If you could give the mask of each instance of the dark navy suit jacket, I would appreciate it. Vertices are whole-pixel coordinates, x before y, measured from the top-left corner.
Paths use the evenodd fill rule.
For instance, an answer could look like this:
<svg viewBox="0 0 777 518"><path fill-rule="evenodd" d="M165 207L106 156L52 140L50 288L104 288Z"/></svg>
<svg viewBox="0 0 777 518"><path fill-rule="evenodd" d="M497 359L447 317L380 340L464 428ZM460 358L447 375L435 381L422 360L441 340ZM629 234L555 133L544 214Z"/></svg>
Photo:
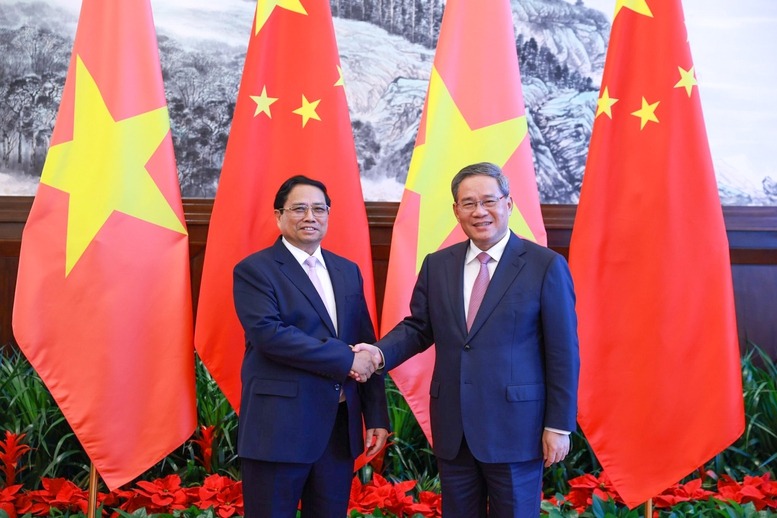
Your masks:
<svg viewBox="0 0 777 518"><path fill-rule="evenodd" d="M242 457L272 462L309 463L316 461L323 453L331 434L338 409L340 389L344 388L348 408L350 449L354 458L364 451L362 415L367 428L389 428L383 376L374 375L362 385L347 377L354 359L349 344L374 341L374 333L363 292L363 282L357 264L322 249L335 296L338 322L337 333L321 299L303 268L279 239L274 245L245 258L234 268L234 297L237 313L245 332L246 346L242 369L242 390L238 437L238 454Z"/></svg>
<svg viewBox="0 0 777 518"><path fill-rule="evenodd" d="M464 435L474 457L482 462L495 463L520 462L542 457L541 435L545 427L575 431L579 362L574 290L568 266L564 258L551 250L520 238L512 234L493 275L471 331L467 333L463 300L463 268L469 241L454 245L427 256L423 262L410 304L411 314L377 343L384 353L387 370L436 343L436 358L430 388L430 417L435 455L443 459L453 459L458 452Z"/></svg>

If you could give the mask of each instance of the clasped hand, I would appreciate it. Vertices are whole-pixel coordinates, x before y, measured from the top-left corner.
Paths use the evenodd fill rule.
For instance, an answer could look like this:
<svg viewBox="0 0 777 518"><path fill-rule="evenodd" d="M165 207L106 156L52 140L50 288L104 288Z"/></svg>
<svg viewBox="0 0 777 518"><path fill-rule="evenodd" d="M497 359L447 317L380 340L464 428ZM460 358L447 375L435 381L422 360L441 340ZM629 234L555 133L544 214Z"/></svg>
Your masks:
<svg viewBox="0 0 777 518"><path fill-rule="evenodd" d="M382 356L378 348L372 345L364 343L361 343L351 347L354 354L354 358L351 370L348 376L359 382L366 382L369 378L380 366L382 362Z"/></svg>

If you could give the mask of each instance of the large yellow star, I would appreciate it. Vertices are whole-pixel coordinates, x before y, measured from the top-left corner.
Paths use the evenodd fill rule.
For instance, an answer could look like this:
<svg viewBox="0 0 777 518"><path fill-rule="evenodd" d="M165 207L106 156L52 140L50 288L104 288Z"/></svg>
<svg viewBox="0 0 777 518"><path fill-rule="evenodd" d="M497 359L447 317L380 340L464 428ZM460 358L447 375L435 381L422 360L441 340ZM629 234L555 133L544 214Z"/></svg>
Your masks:
<svg viewBox="0 0 777 518"><path fill-rule="evenodd" d="M302 98L302 105L299 109L293 110L293 113L300 115L302 118L302 127L304 128L310 119L321 120L319 116L316 111L321 99L309 102L303 93Z"/></svg>
<svg viewBox="0 0 777 518"><path fill-rule="evenodd" d="M693 86L698 85L697 81L695 77L694 67L693 66L688 70L682 69L684 68L677 66L680 74L680 80L676 83L675 88L685 88L688 96L690 99L692 92Z"/></svg>
<svg viewBox="0 0 777 518"><path fill-rule="evenodd" d="M650 105L643 96L642 98L642 105L640 109L630 114L640 118L641 122L641 126L640 130L644 128L648 121L650 121L658 123L659 121L656 115L655 116L655 111L661 101L656 102Z"/></svg>
<svg viewBox="0 0 777 518"><path fill-rule="evenodd" d="M620 11L623 7L630 9L635 12L649 17L654 17L647 3L647 0L616 0L615 12L614 17L617 17Z"/></svg>
<svg viewBox="0 0 777 518"><path fill-rule="evenodd" d="M277 98L273 98L268 96L266 86L264 86L262 91L259 96L249 96L257 105L255 110L254 117L258 116L260 113L264 113L269 117L267 118L272 118L270 108L271 105L279 99Z"/></svg>
<svg viewBox="0 0 777 518"><path fill-rule="evenodd" d="M69 193L66 250L66 275L70 273L86 249L113 212L120 212L182 234L188 233L144 166L170 131L167 108L163 107L119 121L114 120L106 105L97 85L79 56L76 57L73 140L52 146L49 150L41 177L41 183Z"/></svg>
<svg viewBox="0 0 777 518"><path fill-rule="evenodd" d="M509 119L483 128L471 129L437 71L433 67L429 86L424 143L416 147L412 156L405 188L420 194L419 226L425 230L419 235L416 270L420 269L421 262L428 253L436 251L446 239L457 223L452 210L452 199L449 187L451 178L464 166L483 161L489 161L503 166L527 136L528 130L526 116ZM531 236L532 232L515 204L510 227L525 236Z"/></svg>
<svg viewBox="0 0 777 518"><path fill-rule="evenodd" d="M612 120L612 115L611 108L619 99L609 97L608 87L605 87L604 91L602 95L597 101L597 110L595 118L603 113L607 115Z"/></svg>
<svg viewBox="0 0 777 518"><path fill-rule="evenodd" d="M301 14L308 15L300 0L257 0L254 35L258 34L263 26L267 21L274 9L277 7Z"/></svg>

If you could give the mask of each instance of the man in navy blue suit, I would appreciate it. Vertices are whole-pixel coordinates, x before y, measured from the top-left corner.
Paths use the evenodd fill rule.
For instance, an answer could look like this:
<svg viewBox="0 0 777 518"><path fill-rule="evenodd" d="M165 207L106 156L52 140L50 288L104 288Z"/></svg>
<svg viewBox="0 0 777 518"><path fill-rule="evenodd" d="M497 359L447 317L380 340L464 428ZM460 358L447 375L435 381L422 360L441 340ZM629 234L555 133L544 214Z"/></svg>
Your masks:
<svg viewBox="0 0 777 518"><path fill-rule="evenodd" d="M242 367L242 389L238 439L246 518L294 518L301 500L303 518L342 518L346 517L355 457L364 451L363 420L366 427L367 454L378 452L385 444L389 425L383 377L371 375L375 368L368 352L353 352L349 344L375 339L364 295L361 273L355 263L320 248L326 234L331 202L323 182L296 175L281 185L274 202L275 216L281 235L274 245L247 257L234 268L234 302L247 341ZM348 376L352 373L367 383L358 383Z"/></svg>
<svg viewBox="0 0 777 518"><path fill-rule="evenodd" d="M570 449L570 433L576 425L579 360L574 289L566 259L555 252L515 236L507 227L512 208L508 180L497 165L482 162L463 168L452 180L453 212L469 239L426 256L410 301L410 315L378 342L379 351L361 343L354 350L369 350L384 369L390 369L436 343L436 358L430 388L430 414L433 444L441 475L442 515L446 518L504 517L527 518L539 515L543 467L564 459Z"/></svg>

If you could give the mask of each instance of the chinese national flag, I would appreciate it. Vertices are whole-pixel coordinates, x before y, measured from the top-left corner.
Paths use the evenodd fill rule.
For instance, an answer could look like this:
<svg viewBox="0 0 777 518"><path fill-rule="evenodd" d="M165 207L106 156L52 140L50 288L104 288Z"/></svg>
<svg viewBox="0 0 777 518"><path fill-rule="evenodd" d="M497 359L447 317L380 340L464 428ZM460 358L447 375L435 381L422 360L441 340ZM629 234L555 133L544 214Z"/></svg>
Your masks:
<svg viewBox="0 0 777 518"><path fill-rule="evenodd" d="M236 263L251 253L271 245L279 234L273 211L273 200L280 185L291 176L301 174L324 182L332 200L329 229L321 246L357 262L363 275L365 292L374 319L374 288L369 233L343 79L328 0L259 0L256 11L230 134L211 219L198 304L195 341L199 355L233 407L239 409L241 386L240 371L245 345L244 334L234 310L232 288L232 272Z"/></svg>
<svg viewBox="0 0 777 518"><path fill-rule="evenodd" d="M576 287L581 357L579 424L610 479L628 506L638 505L680 480L736 440L744 429L743 399L728 244L680 0L618 0L616 9L580 200L570 246L570 263Z"/></svg>
<svg viewBox="0 0 777 518"><path fill-rule="evenodd" d="M427 254L467 238L458 226L452 210L451 180L460 169L474 163L487 161L499 164L509 178L514 205L510 226L518 235L544 245L546 236L541 214L520 80L510 2L506 0L479 2L464 0L449 0L446 4L424 109L405 187L394 226L381 327L384 335L409 313L409 301L422 261ZM429 411L429 387L434 359L433 347L391 371L392 378L405 397L430 441Z"/></svg>
<svg viewBox="0 0 777 518"><path fill-rule="evenodd" d="M113 490L144 472L190 436L196 425L191 302L188 245L152 15L149 0L133 2L84 0L59 112L37 193L23 234L13 317L14 333L20 347L44 381L106 485Z"/></svg>

